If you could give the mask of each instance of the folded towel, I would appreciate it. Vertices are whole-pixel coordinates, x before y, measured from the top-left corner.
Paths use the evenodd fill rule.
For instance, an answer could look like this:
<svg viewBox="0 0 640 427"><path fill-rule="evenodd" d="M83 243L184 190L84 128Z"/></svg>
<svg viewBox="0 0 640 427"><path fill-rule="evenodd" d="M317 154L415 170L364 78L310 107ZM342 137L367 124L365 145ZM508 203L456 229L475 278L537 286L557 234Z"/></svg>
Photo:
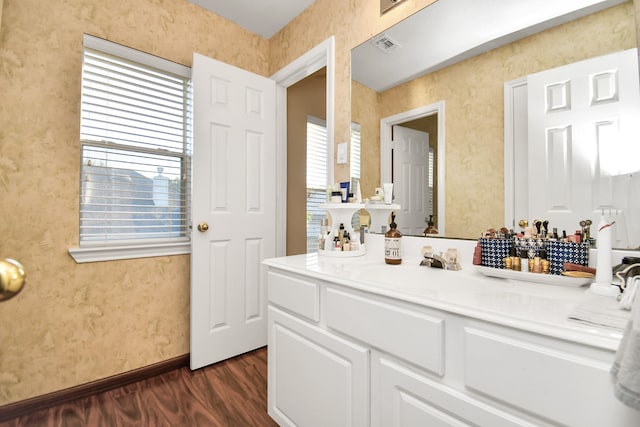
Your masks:
<svg viewBox="0 0 640 427"><path fill-rule="evenodd" d="M596 294L590 291L586 291L579 302L573 309L569 315L569 319L588 324L610 328L622 331L627 324L630 317L630 312L621 308L618 302L615 298Z"/></svg>
<svg viewBox="0 0 640 427"><path fill-rule="evenodd" d="M631 317L626 326L621 343L616 353L614 363L611 369L611 374L614 381L614 393L619 400L630 407L640 410L640 297L636 297L633 302L631 312Z"/></svg>

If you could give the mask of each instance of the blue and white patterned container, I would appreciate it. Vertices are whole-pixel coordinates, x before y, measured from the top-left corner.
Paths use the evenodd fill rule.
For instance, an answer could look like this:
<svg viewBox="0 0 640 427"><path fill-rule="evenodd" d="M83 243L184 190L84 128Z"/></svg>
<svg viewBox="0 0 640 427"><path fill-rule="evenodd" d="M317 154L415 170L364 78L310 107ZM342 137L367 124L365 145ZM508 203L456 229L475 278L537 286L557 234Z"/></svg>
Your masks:
<svg viewBox="0 0 640 427"><path fill-rule="evenodd" d="M488 238L480 238L481 251L481 265L496 268L505 269L504 258L510 255L510 250L513 246L513 239Z"/></svg>
<svg viewBox="0 0 640 427"><path fill-rule="evenodd" d="M550 274L560 275L564 270L564 263L567 262L579 265L586 266L588 265L589 250L589 244L587 243L564 242L556 241L548 241L547 246L548 258L550 262Z"/></svg>

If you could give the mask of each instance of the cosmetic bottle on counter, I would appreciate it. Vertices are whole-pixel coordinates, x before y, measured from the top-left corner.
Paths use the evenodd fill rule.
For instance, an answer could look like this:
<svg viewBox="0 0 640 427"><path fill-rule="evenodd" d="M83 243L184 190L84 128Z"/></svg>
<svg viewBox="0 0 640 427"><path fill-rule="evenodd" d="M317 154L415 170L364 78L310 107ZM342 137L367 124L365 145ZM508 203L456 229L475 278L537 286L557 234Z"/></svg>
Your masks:
<svg viewBox="0 0 640 427"><path fill-rule="evenodd" d="M344 251L350 251L352 250L352 246L349 233L345 231L343 240L342 249Z"/></svg>
<svg viewBox="0 0 640 427"><path fill-rule="evenodd" d="M482 252L481 243L478 241L475 248L474 247L473 261L473 265L482 265Z"/></svg>
<svg viewBox="0 0 640 427"><path fill-rule="evenodd" d="M542 273L545 274L549 274L550 272L550 262L548 259L547 251L543 249L544 250L540 250L539 254L541 259Z"/></svg>
<svg viewBox="0 0 640 427"><path fill-rule="evenodd" d="M384 243L385 247L385 263L394 265L401 264L402 260L401 253L401 241L402 235L397 229L397 225L395 222L395 215L392 211L391 216L390 228L385 234L385 239Z"/></svg>
<svg viewBox="0 0 640 427"><path fill-rule="evenodd" d="M515 261L516 255L515 257L516 252L514 247L511 247L508 256L504 258L504 268L506 269L515 270ZM518 262L518 271L520 266Z"/></svg>
<svg viewBox="0 0 640 427"><path fill-rule="evenodd" d="M512 270L517 271L521 271L521 260L519 256L513 256L512 259Z"/></svg>
<svg viewBox="0 0 640 427"><path fill-rule="evenodd" d="M525 272L529 272L529 260L528 256L527 251L523 249L523 250L520 251L520 263L521 271Z"/></svg>
<svg viewBox="0 0 640 427"><path fill-rule="evenodd" d="M511 256L508 256L504 258L504 268L512 271L513 267L512 263L513 259Z"/></svg>
<svg viewBox="0 0 640 427"><path fill-rule="evenodd" d="M540 274L543 272L541 260L541 257L537 256L535 257L534 257L532 261L532 265L530 266L531 272Z"/></svg>

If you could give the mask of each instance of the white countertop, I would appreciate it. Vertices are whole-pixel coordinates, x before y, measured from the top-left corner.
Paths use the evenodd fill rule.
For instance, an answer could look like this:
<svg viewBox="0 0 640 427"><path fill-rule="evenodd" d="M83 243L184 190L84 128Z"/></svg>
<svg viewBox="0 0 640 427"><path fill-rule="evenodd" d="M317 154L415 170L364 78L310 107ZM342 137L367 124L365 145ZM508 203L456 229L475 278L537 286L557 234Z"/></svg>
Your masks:
<svg viewBox="0 0 640 427"><path fill-rule="evenodd" d="M310 254L268 259L263 262L271 267L320 279L329 280L340 285L453 313L608 350L616 350L622 336L622 331L604 327L593 326L568 319L573 308L587 296L588 286L579 288L551 285L488 277L481 274L471 264L463 264L462 271L452 271L419 266L420 257L404 257L401 265L386 265L383 256L368 249L367 256L352 258L340 258L326 257Z"/></svg>

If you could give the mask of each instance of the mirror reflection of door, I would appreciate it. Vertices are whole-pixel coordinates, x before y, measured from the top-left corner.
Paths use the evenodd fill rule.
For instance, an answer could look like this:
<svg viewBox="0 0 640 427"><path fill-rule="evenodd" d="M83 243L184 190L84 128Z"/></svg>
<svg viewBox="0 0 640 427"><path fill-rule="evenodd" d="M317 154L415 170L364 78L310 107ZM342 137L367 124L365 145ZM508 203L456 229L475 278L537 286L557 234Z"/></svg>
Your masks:
<svg viewBox="0 0 640 427"><path fill-rule="evenodd" d="M436 231L429 234L437 234L437 206L438 202L435 190L437 183L437 152L438 114L432 114L423 117L393 126L393 133L392 174L394 186L394 203L400 204L401 208L397 215L396 222L400 231L406 235L424 235L429 219L433 219L433 227Z"/></svg>
<svg viewBox="0 0 640 427"><path fill-rule="evenodd" d="M507 193L506 206L513 205L513 216L506 222L516 224L519 218L529 219L540 218L549 220L549 227L572 232L579 227L578 220L590 219L595 225L602 214L616 222L613 245L617 248L636 248L640 241L640 231L633 218L638 218L639 205L631 195L640 185L637 177L638 163L633 155L636 142L637 115L640 110L640 90L638 86L637 50L633 49L577 62L531 75L505 86L514 102L505 106L507 122L511 124L506 134L516 136L508 143L513 144L513 191ZM596 232L592 226L593 238Z"/></svg>
<svg viewBox="0 0 640 427"><path fill-rule="evenodd" d="M591 219L594 225L601 214L609 217L607 221L616 221L614 247L621 248L637 247L640 243L635 226L638 216L630 190L637 182L638 161L632 154L637 143L636 123L640 109L640 90L638 86L638 60L636 48L625 51L581 61L528 76L529 146L529 209L533 217L543 217L559 228L571 232L579 226L576 220Z"/></svg>
<svg viewBox="0 0 640 427"><path fill-rule="evenodd" d="M433 150L429 146L429 133L422 131L416 130L402 126L393 126L393 167L394 199L401 207L396 214L396 222L401 233L408 235L423 235L429 215L433 215Z"/></svg>

